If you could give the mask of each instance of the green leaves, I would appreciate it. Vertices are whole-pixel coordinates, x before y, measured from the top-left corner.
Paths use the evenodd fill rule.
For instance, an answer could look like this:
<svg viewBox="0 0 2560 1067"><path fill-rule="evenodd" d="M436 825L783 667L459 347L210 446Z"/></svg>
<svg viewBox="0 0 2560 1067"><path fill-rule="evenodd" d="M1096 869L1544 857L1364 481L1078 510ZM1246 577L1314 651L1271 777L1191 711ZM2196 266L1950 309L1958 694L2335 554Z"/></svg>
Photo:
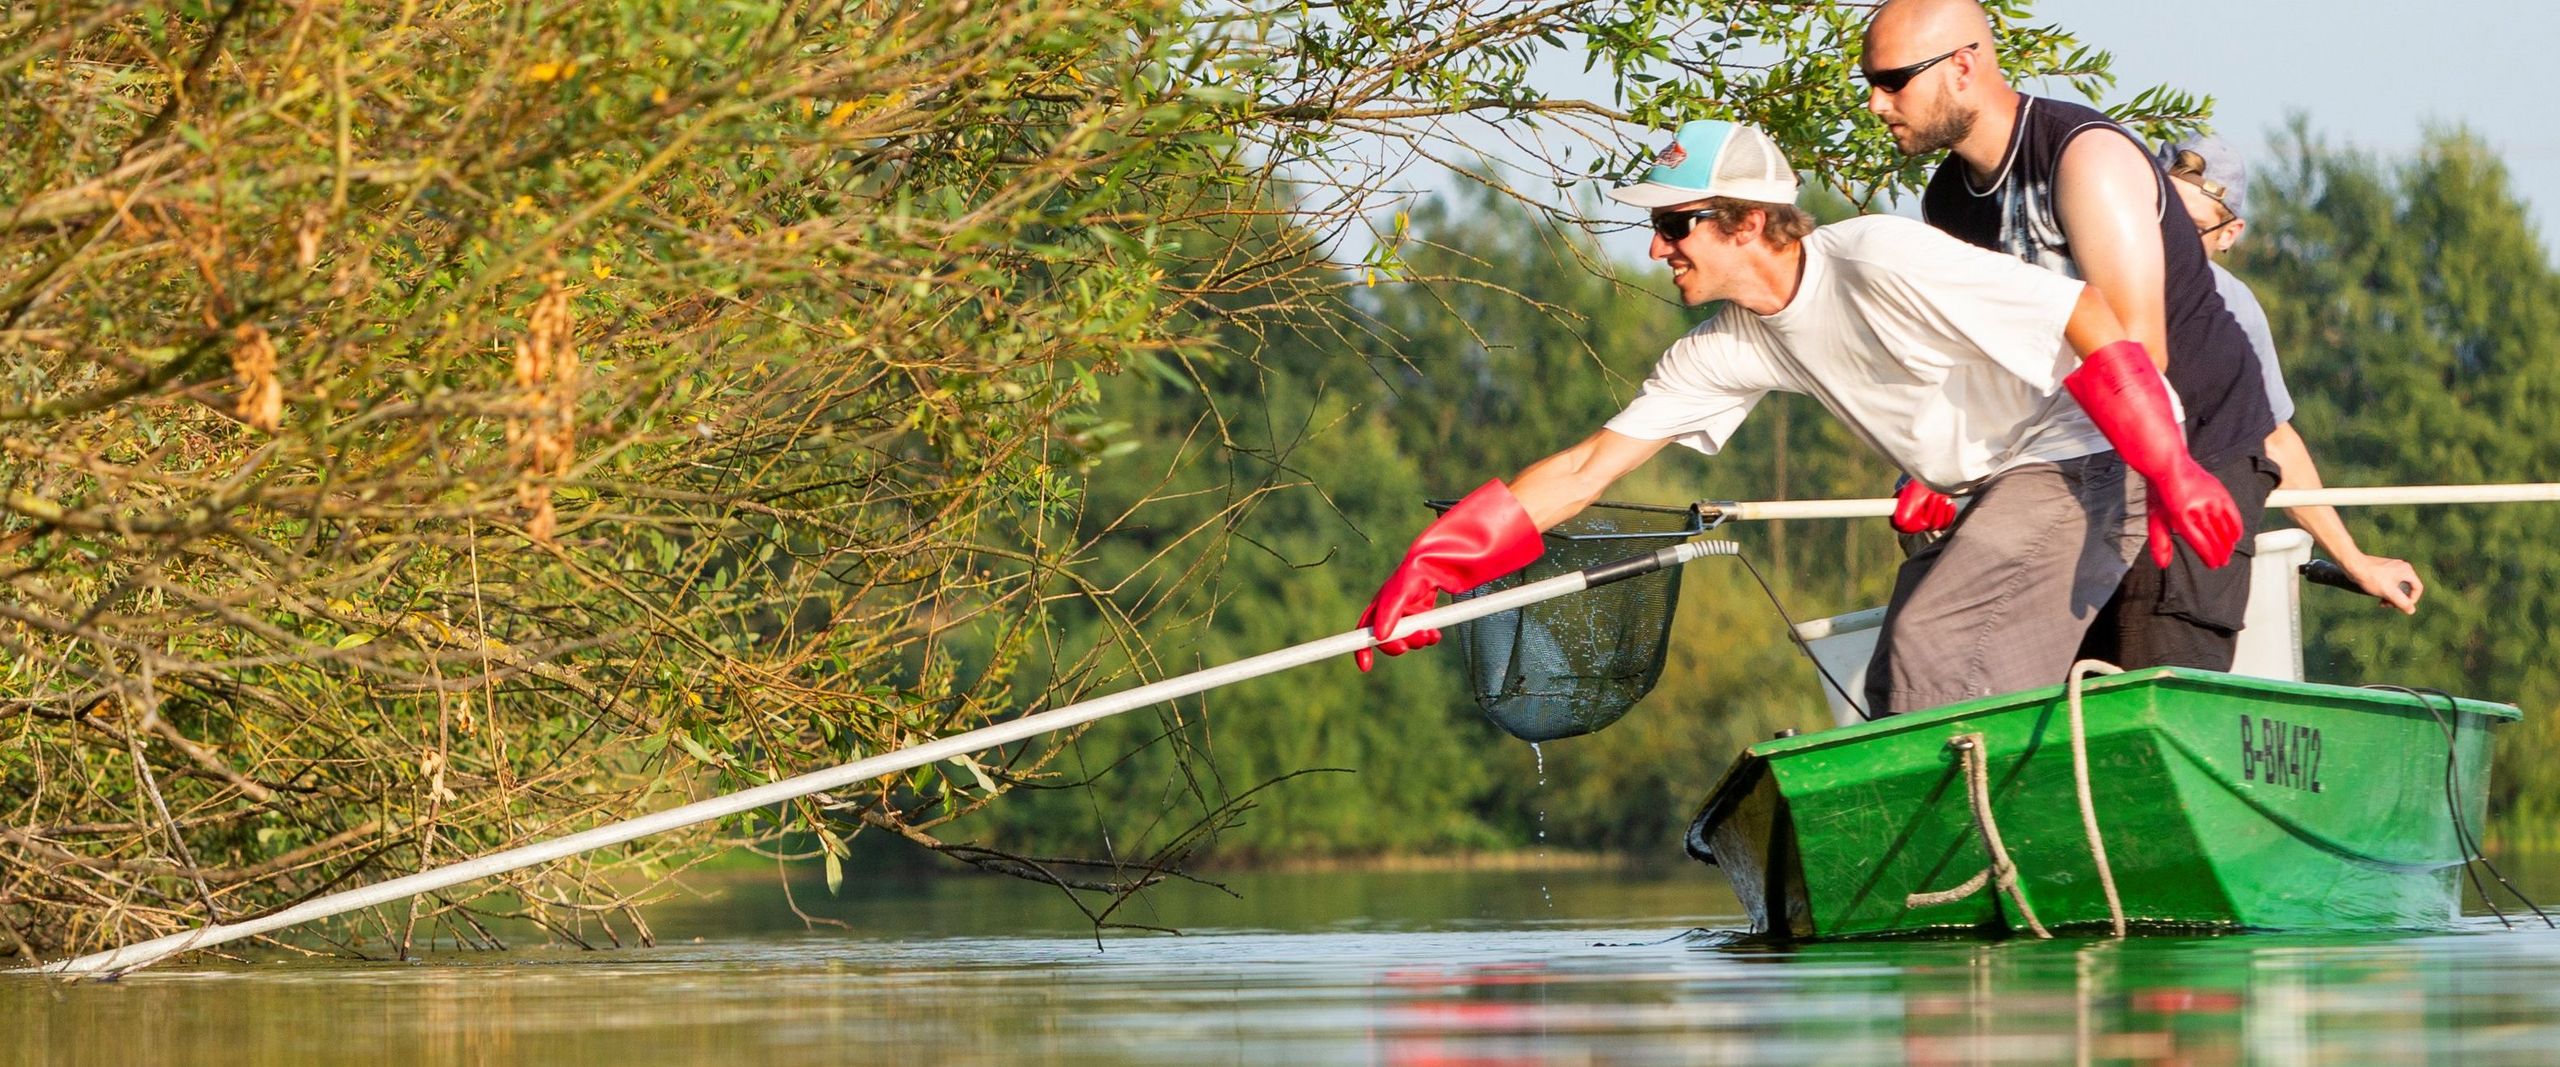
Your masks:
<svg viewBox="0 0 2560 1067"><path fill-rule="evenodd" d="M985 794L992 795L1003 791L996 781L990 777L984 767L973 757L967 755L953 756L947 761L968 771L972 780Z"/></svg>
<svg viewBox="0 0 2560 1067"><path fill-rule="evenodd" d="M844 880L843 864L849 853L849 844L831 829L821 826L815 829L821 848L825 880L830 895L840 895Z"/></svg>

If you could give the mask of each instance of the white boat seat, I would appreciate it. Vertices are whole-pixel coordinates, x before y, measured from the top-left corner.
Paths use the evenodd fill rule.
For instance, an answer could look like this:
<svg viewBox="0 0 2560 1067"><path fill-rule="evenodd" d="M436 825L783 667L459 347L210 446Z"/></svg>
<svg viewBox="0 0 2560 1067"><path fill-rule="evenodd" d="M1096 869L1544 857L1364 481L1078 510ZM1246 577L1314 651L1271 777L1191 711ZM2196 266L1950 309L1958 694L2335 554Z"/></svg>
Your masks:
<svg viewBox="0 0 2560 1067"><path fill-rule="evenodd" d="M2249 605L2231 673L2280 680L2303 681L2302 634L2299 605L2299 567L2309 560L2313 541L2303 530L2288 528L2258 534ZM1874 649L1884 609L1877 607L1797 624L1794 629L1802 648L1844 688L1863 699L1866 668ZM1816 675L1836 726L1863 721L1856 708Z"/></svg>

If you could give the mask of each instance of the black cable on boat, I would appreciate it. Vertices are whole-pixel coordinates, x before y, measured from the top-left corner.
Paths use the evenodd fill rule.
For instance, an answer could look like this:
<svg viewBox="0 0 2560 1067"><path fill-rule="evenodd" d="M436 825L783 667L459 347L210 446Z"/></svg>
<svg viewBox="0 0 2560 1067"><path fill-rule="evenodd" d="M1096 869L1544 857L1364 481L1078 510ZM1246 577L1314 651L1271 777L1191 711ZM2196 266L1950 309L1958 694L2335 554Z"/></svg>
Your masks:
<svg viewBox="0 0 2560 1067"><path fill-rule="evenodd" d="M1733 553L1759 585L1786 627L1789 638L1810 659L1825 682L1840 695L1849 707L1857 711L1862 720L1873 721L1874 717L1861 700L1850 695L1844 687L1812 652L1797 630L1791 616L1770 584L1751 562L1747 555L1738 549Z"/></svg>
<svg viewBox="0 0 2560 1067"><path fill-rule="evenodd" d="M2444 781L2444 788L2450 819L2457 835L2457 844L2463 849L2465 874L2484 903L2507 930L2515 926L2495 902L2474 864L2484 861L2476 840L2470 833L2459 803L2458 770L2458 705L2455 719L2449 720L2435 709L2430 698L2414 689L2393 685L2369 685L2364 688L2401 692L2417 700L2444 731L2448 745Z"/></svg>
<svg viewBox="0 0 2560 1067"><path fill-rule="evenodd" d="M2486 856L2476 837L2456 809L2456 831L2462 835L2474 859L2492 875L2506 890L2544 922L2547 928L2560 929L2560 924L2520 890ZM2460 712L2457 697L2438 689L2421 687L2418 692L2441 697L2446 700L2449 716L2439 717L2439 723L2446 731L2448 739L2448 789L2450 798L2454 791L2451 747Z"/></svg>
<svg viewBox="0 0 2560 1067"><path fill-rule="evenodd" d="M2505 928L2514 929L2514 924L2496 904L2473 864L2486 868L2495 880L2551 928L2560 930L2560 924L2520 890L2488 859L2464 817L2460 806L2457 737L2460 711L2458 701L2452 694L2433 688L2423 690L2388 684L2368 684L2361 688L2403 693L2418 701L2437 722L2447 739L2445 791L2450 818L2465 856L2464 871L2483 901ZM2452 716L2437 712L2429 695L2444 697Z"/></svg>

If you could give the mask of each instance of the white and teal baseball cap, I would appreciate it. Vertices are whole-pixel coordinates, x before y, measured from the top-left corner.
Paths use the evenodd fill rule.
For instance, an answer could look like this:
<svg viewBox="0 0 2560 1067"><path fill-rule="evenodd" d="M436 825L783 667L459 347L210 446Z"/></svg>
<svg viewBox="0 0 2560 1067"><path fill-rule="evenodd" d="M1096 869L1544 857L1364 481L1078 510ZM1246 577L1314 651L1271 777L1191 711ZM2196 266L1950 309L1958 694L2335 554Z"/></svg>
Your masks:
<svg viewBox="0 0 2560 1067"><path fill-rule="evenodd" d="M1794 204L1798 190L1798 178L1773 140L1756 127L1719 120L1698 120L1683 124L1676 132L1672 144L1659 152L1641 180L1608 190L1607 195L1618 202L1650 210L1716 197L1771 203Z"/></svg>

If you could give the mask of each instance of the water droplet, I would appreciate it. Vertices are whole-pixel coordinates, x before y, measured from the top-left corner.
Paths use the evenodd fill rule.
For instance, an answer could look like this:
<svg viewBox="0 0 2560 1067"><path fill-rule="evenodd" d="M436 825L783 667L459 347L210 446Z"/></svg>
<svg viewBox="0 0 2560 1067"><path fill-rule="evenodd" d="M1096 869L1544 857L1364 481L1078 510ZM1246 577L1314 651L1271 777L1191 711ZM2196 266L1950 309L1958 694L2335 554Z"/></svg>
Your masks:
<svg viewBox="0 0 2560 1067"><path fill-rule="evenodd" d="M1538 845L1537 860L1539 868L1543 870L1547 866L1546 831L1547 814L1542 805L1538 810L1535 837ZM1537 784L1541 791L1546 783L1543 759L1543 750L1539 743L1532 742L1531 746L1536 760L1537 774ZM1554 910L1554 903L1549 888L1542 880L1539 888L1541 896L1548 910Z"/></svg>

